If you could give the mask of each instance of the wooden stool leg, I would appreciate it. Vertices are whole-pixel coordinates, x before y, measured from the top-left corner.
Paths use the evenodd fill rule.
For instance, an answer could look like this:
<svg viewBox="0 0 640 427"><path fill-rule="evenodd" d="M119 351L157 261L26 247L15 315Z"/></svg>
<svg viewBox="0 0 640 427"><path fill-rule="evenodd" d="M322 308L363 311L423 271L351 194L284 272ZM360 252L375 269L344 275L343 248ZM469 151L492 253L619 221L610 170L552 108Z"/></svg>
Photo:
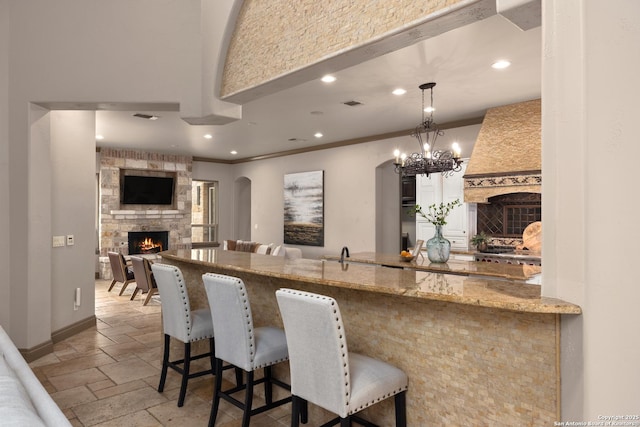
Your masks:
<svg viewBox="0 0 640 427"><path fill-rule="evenodd" d="M163 392L167 374L169 360L170 338L169 334L164 334L164 350L161 375L160 382L158 388L158 392Z"/></svg>
<svg viewBox="0 0 640 427"><path fill-rule="evenodd" d="M245 393L244 412L243 416L242 427L249 427L252 405L253 396L254 376L254 372L250 370L247 374L247 383Z"/></svg>
<svg viewBox="0 0 640 427"><path fill-rule="evenodd" d="M406 419L406 391L404 391L395 395L394 400L395 405L396 427L406 427L407 424Z"/></svg>
<svg viewBox="0 0 640 427"><path fill-rule="evenodd" d="M215 377L213 396L213 402L209 422L209 427L214 427L217 416L220 400L220 396L222 384L222 374L223 363L221 359L216 359L216 365L215 369L218 374Z"/></svg>
<svg viewBox="0 0 640 427"><path fill-rule="evenodd" d="M185 343L184 352L185 352L184 357L183 373L182 378L181 386L178 403L178 407L183 407L184 402L189 374L191 354L191 343Z"/></svg>

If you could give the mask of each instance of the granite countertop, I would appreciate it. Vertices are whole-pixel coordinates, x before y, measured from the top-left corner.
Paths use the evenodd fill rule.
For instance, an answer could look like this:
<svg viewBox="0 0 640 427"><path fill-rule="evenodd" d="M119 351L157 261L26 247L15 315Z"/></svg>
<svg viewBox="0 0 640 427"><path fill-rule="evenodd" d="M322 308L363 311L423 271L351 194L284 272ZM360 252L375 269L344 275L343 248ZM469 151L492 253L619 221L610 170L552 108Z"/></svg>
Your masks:
<svg viewBox="0 0 640 427"><path fill-rule="evenodd" d="M353 253L349 258L345 258L347 261L385 266L404 268L441 273L483 276L513 280L527 281L536 275L541 274L541 267L537 266L513 264L505 264L471 261L466 261L450 259L447 263L431 263L426 256L423 257L419 256L410 262L402 262L399 255L371 252ZM338 256L325 256L324 259L335 261L341 258Z"/></svg>
<svg viewBox="0 0 640 427"><path fill-rule="evenodd" d="M581 314L581 307L555 298L542 297L540 293L541 287L516 281L500 280L426 271L401 269L354 263L340 263L333 261L302 259L290 260L274 256L214 249L187 249L161 252L160 256L167 259L196 265L214 267L219 272L231 275L235 272L261 275L272 278L290 280L418 299L444 301L453 303L501 309L519 312L542 313Z"/></svg>

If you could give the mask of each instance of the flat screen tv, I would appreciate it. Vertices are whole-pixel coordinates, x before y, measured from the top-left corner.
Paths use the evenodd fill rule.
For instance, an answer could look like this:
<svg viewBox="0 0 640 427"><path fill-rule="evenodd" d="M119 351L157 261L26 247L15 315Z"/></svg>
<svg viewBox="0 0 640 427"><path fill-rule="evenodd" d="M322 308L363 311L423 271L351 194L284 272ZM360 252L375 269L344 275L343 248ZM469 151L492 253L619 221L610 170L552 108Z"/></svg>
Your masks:
<svg viewBox="0 0 640 427"><path fill-rule="evenodd" d="M121 204L144 204L171 205L173 201L174 181L173 177L160 177L142 176L126 175L122 177L123 181L121 192Z"/></svg>

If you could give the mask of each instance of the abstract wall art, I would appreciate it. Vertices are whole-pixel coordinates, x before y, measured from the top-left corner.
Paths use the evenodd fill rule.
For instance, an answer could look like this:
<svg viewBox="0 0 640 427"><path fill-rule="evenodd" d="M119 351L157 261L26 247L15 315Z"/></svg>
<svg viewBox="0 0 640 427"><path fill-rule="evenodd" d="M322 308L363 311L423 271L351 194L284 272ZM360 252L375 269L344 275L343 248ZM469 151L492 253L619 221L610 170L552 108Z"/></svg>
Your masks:
<svg viewBox="0 0 640 427"><path fill-rule="evenodd" d="M324 246L324 170L298 173L286 174L284 178L284 244L291 244L313 246Z"/></svg>

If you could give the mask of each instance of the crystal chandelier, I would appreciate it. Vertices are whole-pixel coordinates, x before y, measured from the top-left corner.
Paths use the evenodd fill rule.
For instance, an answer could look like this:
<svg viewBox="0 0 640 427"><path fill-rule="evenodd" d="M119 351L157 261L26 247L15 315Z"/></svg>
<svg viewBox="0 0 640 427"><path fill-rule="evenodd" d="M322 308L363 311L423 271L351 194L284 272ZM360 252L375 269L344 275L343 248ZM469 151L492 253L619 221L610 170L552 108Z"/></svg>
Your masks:
<svg viewBox="0 0 640 427"><path fill-rule="evenodd" d="M438 128L436 124L433 120L433 87L437 84L432 82L423 84L419 86L422 92L422 122L417 126L411 135L417 139L419 146L419 151L408 155L396 149L394 153L395 158L394 163L396 173L399 173L405 176L414 176L422 174L428 176L433 173L442 173L445 175L460 171L462 162L460 158L461 151L458 143L453 143L451 150L442 150L436 149L436 140L438 136L442 136L444 132ZM424 90L430 89L431 102L429 107L425 110L424 101ZM425 112L429 112L429 116L425 118Z"/></svg>

